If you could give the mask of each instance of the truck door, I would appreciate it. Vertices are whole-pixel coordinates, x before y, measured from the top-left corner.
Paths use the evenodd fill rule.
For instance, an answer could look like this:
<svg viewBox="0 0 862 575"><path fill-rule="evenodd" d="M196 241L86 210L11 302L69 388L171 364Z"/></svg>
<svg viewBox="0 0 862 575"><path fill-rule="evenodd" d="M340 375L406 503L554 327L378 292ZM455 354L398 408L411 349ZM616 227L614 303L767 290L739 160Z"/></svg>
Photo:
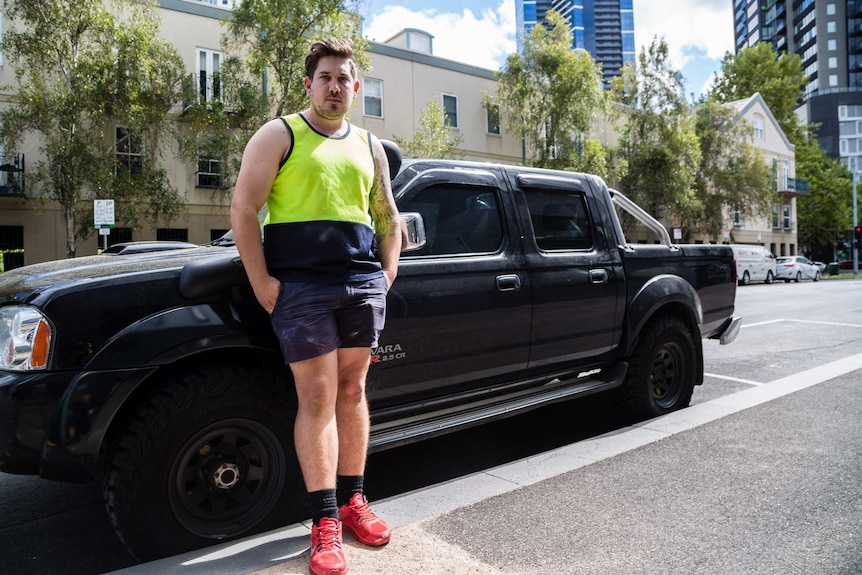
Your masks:
<svg viewBox="0 0 862 575"><path fill-rule="evenodd" d="M431 169L397 191L396 200L401 212L417 212L422 215L428 242L421 250L402 254L397 279L389 293L386 325L377 348L373 350L367 389L375 408L388 407L484 388L518 377L526 367L529 350L531 302L528 278L516 222L510 193L502 187L497 173L489 170Z"/></svg>
<svg viewBox="0 0 862 575"><path fill-rule="evenodd" d="M523 173L514 179L524 196L516 196L523 204L525 229L533 229L526 235L525 248L533 299L533 315L529 369L558 364L562 369L567 363L576 364L600 358L617 344L624 295L624 280L620 255L607 245L598 214L599 204L589 192L589 183L576 177L566 178Z"/></svg>

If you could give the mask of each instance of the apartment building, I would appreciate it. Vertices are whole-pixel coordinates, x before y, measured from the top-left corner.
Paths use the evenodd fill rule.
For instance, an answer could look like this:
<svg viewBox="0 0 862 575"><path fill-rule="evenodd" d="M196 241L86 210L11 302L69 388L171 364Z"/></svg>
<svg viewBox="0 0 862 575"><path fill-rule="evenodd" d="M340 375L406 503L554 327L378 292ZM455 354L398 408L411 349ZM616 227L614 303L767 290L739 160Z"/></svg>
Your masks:
<svg viewBox="0 0 862 575"><path fill-rule="evenodd" d="M568 22L573 35L573 49L582 49L588 51L595 61L602 64L604 86L609 86L611 78L618 76L623 65L635 63L634 21L632 0L516 0L516 14L518 49L522 48L523 38L521 31L528 33L538 24L545 23L546 13L552 10L561 14Z"/></svg>
<svg viewBox="0 0 862 575"><path fill-rule="evenodd" d="M496 91L495 72L433 56L431 35L419 30L407 29L383 43L370 43L371 68L362 79L362 90L350 117L351 121L383 138L403 137L409 139L419 127L420 114L432 98L438 101L447 113L453 134L462 136L461 148L467 159L508 163L522 163L521 142L505 130L496 107L485 105L486 97L493 97ZM0 151L0 252L5 252L7 268L66 257L64 218L56 205L41 203L27 183L27 168L40 160L40 141L26 136L18 149ZM216 192L214 184L219 178L217 162L201 157L197 163L186 163L178 159L167 166L171 181L186 199L187 214L166 227L143 226L134 230L118 222L108 237L108 244L124 241L157 240L181 240L199 244L211 241L229 228L229 197ZM161 0L161 34L177 48L190 74L194 74L209 96L223 60L220 43L222 21L231 15L216 2L198 0ZM78 244L79 256L95 254L105 241L95 234ZM0 61L0 85L15 85L15 71ZM14 99L14 89L0 95L0 106L8 106ZM132 149L122 152L133 156L141 151ZM82 205L81 211L94 208Z"/></svg>
<svg viewBox="0 0 862 575"><path fill-rule="evenodd" d="M796 178L795 146L789 141L760 94L756 93L748 98L727 104L737 110L738 120L746 122L753 126L752 139L749 143L760 151L767 162L771 163L775 170L776 193L771 215L765 218L744 218L737 210L729 214L728 220L731 225L726 232L725 243L765 245L776 256L794 255L798 254L797 229L797 198L808 193L807 182Z"/></svg>
<svg viewBox="0 0 862 575"><path fill-rule="evenodd" d="M775 51L798 54L801 58L804 71L808 78L803 104L797 111L803 122L819 124L818 139L821 145L831 157L837 158L852 171L862 171L862 0L732 0L734 8L736 51L759 42L769 42Z"/></svg>

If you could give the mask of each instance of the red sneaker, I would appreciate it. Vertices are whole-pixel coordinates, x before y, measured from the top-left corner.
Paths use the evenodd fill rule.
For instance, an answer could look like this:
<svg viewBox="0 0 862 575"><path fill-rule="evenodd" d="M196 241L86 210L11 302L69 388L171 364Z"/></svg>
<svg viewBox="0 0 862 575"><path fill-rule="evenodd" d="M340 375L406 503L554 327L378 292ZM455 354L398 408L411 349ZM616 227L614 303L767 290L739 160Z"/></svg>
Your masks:
<svg viewBox="0 0 862 575"><path fill-rule="evenodd" d="M313 575L343 575L347 573L347 565L345 556L342 549L342 523L334 518L325 517L320 520L319 526L313 524L311 532L311 553L309 568Z"/></svg>
<svg viewBox="0 0 862 575"><path fill-rule="evenodd" d="M339 518L345 527L354 533L358 540L368 545L379 546L387 544L391 537L391 531L385 521L379 518L370 510L367 500L362 494L355 493L347 505L340 506L338 512Z"/></svg>

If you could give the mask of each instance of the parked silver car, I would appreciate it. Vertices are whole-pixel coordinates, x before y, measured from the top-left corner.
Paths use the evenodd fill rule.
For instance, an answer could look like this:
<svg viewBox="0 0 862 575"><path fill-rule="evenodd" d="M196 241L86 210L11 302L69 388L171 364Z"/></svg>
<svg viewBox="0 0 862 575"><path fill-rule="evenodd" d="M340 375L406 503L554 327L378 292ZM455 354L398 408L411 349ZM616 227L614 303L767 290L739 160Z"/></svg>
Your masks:
<svg viewBox="0 0 862 575"><path fill-rule="evenodd" d="M777 258L776 263L776 279L782 279L786 282L794 281L798 282L803 279L811 279L814 281L819 281L821 276L821 271L815 264L803 256L786 256Z"/></svg>

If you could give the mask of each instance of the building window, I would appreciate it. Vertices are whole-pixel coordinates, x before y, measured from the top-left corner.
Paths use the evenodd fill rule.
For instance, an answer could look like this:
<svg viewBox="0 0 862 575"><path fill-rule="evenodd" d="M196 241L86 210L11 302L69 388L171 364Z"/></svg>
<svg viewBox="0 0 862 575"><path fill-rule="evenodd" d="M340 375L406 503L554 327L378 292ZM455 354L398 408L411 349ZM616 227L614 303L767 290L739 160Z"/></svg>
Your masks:
<svg viewBox="0 0 862 575"><path fill-rule="evenodd" d="M175 241L188 242L188 229L170 228L157 228L157 241Z"/></svg>
<svg viewBox="0 0 862 575"><path fill-rule="evenodd" d="M212 100L219 100L221 96L220 76L223 57L221 52L201 48L197 48L197 63L198 91L201 102L206 102Z"/></svg>
<svg viewBox="0 0 862 575"><path fill-rule="evenodd" d="M826 6L826 14L829 15L835 15L836 11L836 7L834 3L828 3Z"/></svg>
<svg viewBox="0 0 862 575"><path fill-rule="evenodd" d="M838 67L837 58L835 57L829 57L828 60L828 67L831 68L836 68Z"/></svg>
<svg viewBox="0 0 862 575"><path fill-rule="evenodd" d="M829 51L833 51L837 50L837 40L835 39L828 39L827 43L827 47Z"/></svg>
<svg viewBox="0 0 862 575"><path fill-rule="evenodd" d="M773 205L772 224L773 229L780 229L780 205L775 204L777 205ZM774 248L772 251L774 252Z"/></svg>
<svg viewBox="0 0 862 575"><path fill-rule="evenodd" d="M830 87L834 87L838 86L838 76L833 74L834 75L829 75L828 80L829 85Z"/></svg>
<svg viewBox="0 0 862 575"><path fill-rule="evenodd" d="M107 243L110 247L115 244L120 244L132 241L132 228L111 228L111 230L108 234L108 239ZM99 245L101 246L102 238L101 236L97 236Z"/></svg>
<svg viewBox="0 0 862 575"><path fill-rule="evenodd" d="M210 237L211 241L215 241L219 239L226 234L230 230L224 229L210 229Z"/></svg>
<svg viewBox="0 0 862 575"><path fill-rule="evenodd" d="M24 226L0 226L0 272L25 266L24 265Z"/></svg>
<svg viewBox="0 0 862 575"><path fill-rule="evenodd" d="M754 133L754 139L761 140L765 139L765 122L764 117L758 114L753 115Z"/></svg>
<svg viewBox="0 0 862 575"><path fill-rule="evenodd" d="M363 84L363 115L368 116L382 118L382 110L383 84L382 80L366 78Z"/></svg>
<svg viewBox="0 0 862 575"><path fill-rule="evenodd" d="M133 133L130 129L118 126L115 130L115 143L117 167L116 171L117 175L140 176L143 172L143 142L140 133Z"/></svg>
<svg viewBox="0 0 862 575"><path fill-rule="evenodd" d="M835 33L836 31L836 22L834 21L828 21L827 24L827 33Z"/></svg>
<svg viewBox="0 0 862 575"><path fill-rule="evenodd" d="M782 219L783 227L786 231L791 229L791 207L788 203L783 206L783 215Z"/></svg>
<svg viewBox="0 0 862 575"><path fill-rule="evenodd" d="M196 173L196 187L211 188L219 188L223 187L223 181L220 167L221 163L219 159L210 157L207 154L199 153L198 160L198 169Z"/></svg>
<svg viewBox="0 0 862 575"><path fill-rule="evenodd" d="M444 111L446 118L446 125L452 128L459 128L458 117L458 100L457 96L448 94L443 94L442 98Z"/></svg>
<svg viewBox="0 0 862 575"><path fill-rule="evenodd" d="M489 134L500 135L501 131L500 126L500 108L498 104L491 103L486 106L486 132Z"/></svg>
<svg viewBox="0 0 862 575"><path fill-rule="evenodd" d="M732 208L732 215L733 227L738 228L744 226L744 222L738 205L734 204Z"/></svg>

